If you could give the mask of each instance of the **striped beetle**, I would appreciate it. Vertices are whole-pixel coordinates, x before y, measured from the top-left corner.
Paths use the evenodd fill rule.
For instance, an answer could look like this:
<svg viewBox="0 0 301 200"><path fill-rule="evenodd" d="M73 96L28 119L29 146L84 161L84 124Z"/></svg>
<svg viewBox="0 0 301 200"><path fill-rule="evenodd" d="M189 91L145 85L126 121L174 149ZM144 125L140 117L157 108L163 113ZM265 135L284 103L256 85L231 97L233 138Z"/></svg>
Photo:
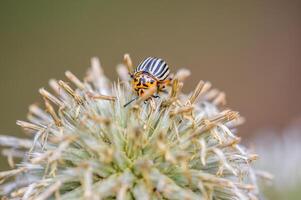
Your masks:
<svg viewBox="0 0 301 200"><path fill-rule="evenodd" d="M132 79L132 86L136 93L137 93L137 97L133 99L124 105L124 107L125 107L140 97L142 97L147 94L147 91L154 91L154 94L151 95L150 98L155 98L159 97L158 94L160 92L164 92L164 87L171 82L171 78L168 78L169 72L169 68L167 64L163 59L159 58L152 57L148 57L141 62L135 70L133 74L130 74L130 75Z"/></svg>

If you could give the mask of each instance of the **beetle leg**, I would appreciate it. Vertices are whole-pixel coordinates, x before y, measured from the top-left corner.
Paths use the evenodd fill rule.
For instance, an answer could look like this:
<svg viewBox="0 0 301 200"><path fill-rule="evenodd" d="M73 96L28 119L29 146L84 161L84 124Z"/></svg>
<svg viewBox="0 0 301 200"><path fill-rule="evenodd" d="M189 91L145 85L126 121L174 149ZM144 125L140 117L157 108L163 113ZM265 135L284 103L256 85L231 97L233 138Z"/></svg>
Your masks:
<svg viewBox="0 0 301 200"><path fill-rule="evenodd" d="M130 72L128 73L131 79L134 79L134 74Z"/></svg>
<svg viewBox="0 0 301 200"><path fill-rule="evenodd" d="M170 86L172 83L172 78L170 77L171 78L167 78L167 79L162 81L162 84L166 86Z"/></svg>
<svg viewBox="0 0 301 200"><path fill-rule="evenodd" d="M134 98L125 104L124 107L126 107L134 101L138 99L138 97L136 97Z"/></svg>
<svg viewBox="0 0 301 200"><path fill-rule="evenodd" d="M166 86L170 86L171 84L172 79L170 78L167 79L162 81L158 83L158 91L166 93L169 93L165 90Z"/></svg>

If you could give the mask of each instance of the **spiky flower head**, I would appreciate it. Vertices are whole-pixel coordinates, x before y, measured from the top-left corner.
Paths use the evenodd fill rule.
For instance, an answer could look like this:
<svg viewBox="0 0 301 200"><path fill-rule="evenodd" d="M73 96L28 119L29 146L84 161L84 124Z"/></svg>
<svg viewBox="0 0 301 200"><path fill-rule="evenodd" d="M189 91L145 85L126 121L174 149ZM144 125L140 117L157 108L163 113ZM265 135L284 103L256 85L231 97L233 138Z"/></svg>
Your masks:
<svg viewBox="0 0 301 200"><path fill-rule="evenodd" d="M255 175L250 165L257 156L246 151L238 144L240 139L231 132L242 121L237 112L222 109L225 99L224 93L211 88L211 83L200 81L193 92L188 95L181 92L184 80L189 76L189 71L184 69L178 71L173 77L173 81L167 94L161 94L160 98L147 101L141 98L133 104L125 108L123 105L135 96L130 85L128 71L132 69L132 62L129 56L125 55L124 64L120 64L117 69L120 79L112 84L105 76L97 58L92 58L92 64L83 82L67 70L66 75L68 82L51 80L50 84L53 94L42 88L40 91L45 103L44 109L32 104L29 109L28 122L18 121L17 124L33 135L33 140L19 139L4 136L0 138L2 145L11 146L13 149L6 149L10 164L14 165L12 156L19 156L22 149L26 152L23 161L15 169L0 173L2 194L12 199L131 199L250 199L258 199L258 193Z"/></svg>

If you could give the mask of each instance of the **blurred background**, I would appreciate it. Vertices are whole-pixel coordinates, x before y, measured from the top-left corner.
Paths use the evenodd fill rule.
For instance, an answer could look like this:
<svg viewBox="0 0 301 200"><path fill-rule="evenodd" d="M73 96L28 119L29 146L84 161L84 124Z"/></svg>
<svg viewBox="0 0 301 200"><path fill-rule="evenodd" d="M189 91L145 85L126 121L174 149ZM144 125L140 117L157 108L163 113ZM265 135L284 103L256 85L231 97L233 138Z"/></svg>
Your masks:
<svg viewBox="0 0 301 200"><path fill-rule="evenodd" d="M148 56L163 57L169 64L172 71L185 67L192 71L192 75L183 90L190 91L200 79L212 82L213 86L226 92L229 107L240 112L248 120L241 126L238 134L243 137L244 144L256 147L258 139L272 133L272 138L291 137L284 131L293 125L300 124L301 114L301 65L301 0L267 1L263 0L241 1L170 1L131 1L131 3L123 1L21 1L1 0L0 5L0 89L1 93L0 104L0 134L24 136L20 128L15 125L16 119L25 119L29 104L41 101L37 89L47 85L49 78L64 79L64 73L68 68L79 77L83 77L93 55L99 57L107 75L116 81L115 65L121 62L124 53L130 53L135 65ZM282 192L279 188L273 190L273 200L281 197L277 193L294 190L291 199L298 198L297 190L299 186L296 184ZM1 158L0 169L7 169L5 158ZM301 134L300 129L296 129L297 135ZM271 164L268 159L263 165ZM267 140L266 144L257 144L264 146L271 142ZM296 165L294 161L289 165ZM272 147L267 152L272 151Z"/></svg>

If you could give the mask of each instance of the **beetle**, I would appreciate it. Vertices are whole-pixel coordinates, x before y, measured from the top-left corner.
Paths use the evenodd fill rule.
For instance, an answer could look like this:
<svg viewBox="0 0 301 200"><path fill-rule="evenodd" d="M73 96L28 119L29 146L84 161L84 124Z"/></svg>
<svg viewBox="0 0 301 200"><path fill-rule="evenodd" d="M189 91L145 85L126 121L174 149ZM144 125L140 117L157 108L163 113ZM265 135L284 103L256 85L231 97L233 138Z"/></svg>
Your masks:
<svg viewBox="0 0 301 200"><path fill-rule="evenodd" d="M171 78L168 77L170 72L169 67L165 61L163 59L154 57L148 57L141 62L135 70L134 73L130 73L132 80L131 84L133 89L136 93L137 97L133 99L124 105L124 107L125 107L140 97L142 97L148 94L148 91L154 91L152 95L151 94L149 98L157 98L159 97L158 93L163 92L166 86L167 85L171 82Z"/></svg>

